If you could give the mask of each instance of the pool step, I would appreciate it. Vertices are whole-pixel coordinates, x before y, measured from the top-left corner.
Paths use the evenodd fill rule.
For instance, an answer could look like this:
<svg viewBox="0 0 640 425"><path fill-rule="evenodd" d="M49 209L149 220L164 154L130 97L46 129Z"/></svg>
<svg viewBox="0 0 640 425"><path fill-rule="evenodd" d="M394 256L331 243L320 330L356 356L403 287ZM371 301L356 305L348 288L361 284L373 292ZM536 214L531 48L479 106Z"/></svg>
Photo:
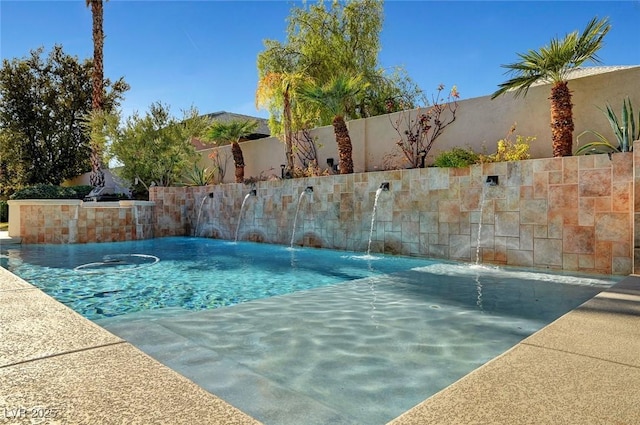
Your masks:
<svg viewBox="0 0 640 425"><path fill-rule="evenodd" d="M20 237L11 237L8 235L8 231L0 231L0 246L12 245L21 244L22 241Z"/></svg>

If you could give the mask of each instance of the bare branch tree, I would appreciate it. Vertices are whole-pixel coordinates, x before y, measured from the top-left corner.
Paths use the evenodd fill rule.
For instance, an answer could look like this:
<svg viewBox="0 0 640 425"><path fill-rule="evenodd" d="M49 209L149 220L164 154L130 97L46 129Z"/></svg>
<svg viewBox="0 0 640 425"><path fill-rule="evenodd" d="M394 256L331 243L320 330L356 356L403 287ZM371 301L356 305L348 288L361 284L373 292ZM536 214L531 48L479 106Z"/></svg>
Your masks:
<svg viewBox="0 0 640 425"><path fill-rule="evenodd" d="M404 111L398 114L398 118L393 122L390 117L391 124L398 134L399 139L395 142L412 168L424 167L424 161L436 140L448 126L455 121L458 104L459 93L454 85L446 99L440 98L445 86L441 84L438 88L436 95L432 97L432 105L427 107L415 110L416 115L412 119L412 111Z"/></svg>

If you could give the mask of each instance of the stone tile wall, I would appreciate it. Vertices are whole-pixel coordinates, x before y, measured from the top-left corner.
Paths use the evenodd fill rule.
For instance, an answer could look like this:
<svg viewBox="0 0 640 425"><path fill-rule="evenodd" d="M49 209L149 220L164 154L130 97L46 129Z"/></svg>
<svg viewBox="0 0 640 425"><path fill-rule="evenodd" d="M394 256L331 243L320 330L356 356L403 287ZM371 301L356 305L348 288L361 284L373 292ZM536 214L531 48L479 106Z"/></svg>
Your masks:
<svg viewBox="0 0 640 425"><path fill-rule="evenodd" d="M320 247L367 252L371 233L371 251L466 261L595 273L629 274L633 271L634 177L633 154L621 153L610 156L599 155L546 159L478 165L462 169L432 168L375 172L256 183L256 196L250 194L252 186L236 184L188 188L152 188L150 198L156 205L155 236L187 235L266 242ZM383 182L388 182L390 191L380 191L373 226L372 215L376 193ZM487 176L497 176L498 184L492 187L486 184ZM313 193L304 192L307 187L313 187Z"/></svg>
<svg viewBox="0 0 640 425"><path fill-rule="evenodd" d="M633 206L634 214L633 218L634 238L634 273L640 273L640 141L635 141L634 144L633 156L634 160L634 179Z"/></svg>
<svg viewBox="0 0 640 425"><path fill-rule="evenodd" d="M21 237L23 243L53 243L51 244L125 241L150 238L154 238L154 225L153 202L128 201L95 203L85 203L79 200L25 200L23 201L9 201L11 210L10 215L13 219L17 215L19 219L19 235L11 235ZM13 213L17 210L18 214Z"/></svg>

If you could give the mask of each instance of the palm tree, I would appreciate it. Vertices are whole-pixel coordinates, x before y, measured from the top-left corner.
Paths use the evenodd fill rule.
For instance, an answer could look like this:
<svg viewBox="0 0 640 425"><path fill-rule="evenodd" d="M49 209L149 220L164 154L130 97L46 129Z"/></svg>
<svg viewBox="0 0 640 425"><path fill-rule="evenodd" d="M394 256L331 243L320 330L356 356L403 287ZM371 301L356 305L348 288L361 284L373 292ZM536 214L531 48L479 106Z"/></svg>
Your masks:
<svg viewBox="0 0 640 425"><path fill-rule="evenodd" d="M293 171L294 164L293 147L292 101L295 101L295 88L303 78L301 74L296 73L276 72L269 72L259 80L256 95L256 106L261 107L266 106L275 100L282 102L282 127L284 135L286 161L288 170Z"/></svg>
<svg viewBox="0 0 640 425"><path fill-rule="evenodd" d="M94 50L92 84L92 109L94 113L99 114L103 109L104 100L103 83L103 44L104 40L103 23L103 0L86 0L86 5L91 8L93 22L92 27ZM92 168L92 172L90 178L91 185L95 187L103 187L105 182L102 167L102 159L101 150L99 144L92 140L90 157Z"/></svg>
<svg viewBox="0 0 640 425"><path fill-rule="evenodd" d="M244 169L245 165L242 151L239 142L255 131L259 123L255 120L232 120L226 122L214 121L205 133L208 140L218 145L222 145L231 144L232 154L235 166L235 177L237 183L244 183Z"/></svg>
<svg viewBox="0 0 640 425"><path fill-rule="evenodd" d="M568 76L570 71L589 61L600 63L596 54L603 44L603 39L610 28L607 17L602 19L593 18L581 34L576 31L566 35L563 40L552 39L549 46L543 47L538 51L531 50L526 53L518 53L521 61L511 64L503 65L514 77L499 85L499 90L492 94L492 99L511 90L515 90L515 96L526 95L528 90L535 82L552 83L550 100L551 104L551 120L553 151L554 157L568 156L572 154L573 139L572 134L574 127L572 112L571 93L568 87Z"/></svg>
<svg viewBox="0 0 640 425"><path fill-rule="evenodd" d="M353 172L352 146L350 136L346 124L344 115L350 102L353 103L356 95L366 88L366 84L363 83L361 77L348 77L340 75L334 78L328 83L322 86L312 83L303 84L298 90L298 94L300 98L320 107L320 115L331 115L339 156L339 169L341 174L349 174Z"/></svg>

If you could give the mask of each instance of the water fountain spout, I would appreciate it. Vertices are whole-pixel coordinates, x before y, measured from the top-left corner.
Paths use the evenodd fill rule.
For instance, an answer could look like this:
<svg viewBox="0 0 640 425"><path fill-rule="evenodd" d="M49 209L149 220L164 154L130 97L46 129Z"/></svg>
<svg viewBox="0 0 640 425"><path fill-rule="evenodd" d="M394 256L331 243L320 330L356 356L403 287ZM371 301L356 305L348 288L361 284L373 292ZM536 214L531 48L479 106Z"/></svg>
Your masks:
<svg viewBox="0 0 640 425"><path fill-rule="evenodd" d="M296 209L296 213L294 219L292 231L292 235L290 244L290 248L293 248L295 237L295 233L300 206L304 197L305 197L308 193L311 197L313 193L313 187L311 186L307 186L300 194L297 205Z"/></svg>
<svg viewBox="0 0 640 425"><path fill-rule="evenodd" d="M198 211L196 223L194 231L194 236L198 237L198 229L201 215L203 206L207 198L209 198L213 199L213 193L203 197L200 204Z"/></svg>
<svg viewBox="0 0 640 425"><path fill-rule="evenodd" d="M251 196L257 196L257 191L256 189L252 189L249 194Z"/></svg>
<svg viewBox="0 0 640 425"><path fill-rule="evenodd" d="M374 228L376 213L378 202L380 195L383 191L389 191L389 183L384 181L376 191L372 213L370 231L367 252L367 256L371 255L370 254L372 240L372 236Z"/></svg>
<svg viewBox="0 0 640 425"><path fill-rule="evenodd" d="M243 200L238 218L238 221L235 234L235 242L239 241L238 240L238 235L240 226L242 219L243 211L247 200L252 194L251 192L256 192L253 189L250 193L247 193Z"/></svg>
<svg viewBox="0 0 640 425"><path fill-rule="evenodd" d="M486 194L486 188L498 186L498 178L497 174L492 176L487 176L485 183L482 188L481 197L479 203L479 214L480 216L478 224L478 231L476 243L476 265L480 264L480 247L482 240L481 238L482 234L482 227L483 213Z"/></svg>

